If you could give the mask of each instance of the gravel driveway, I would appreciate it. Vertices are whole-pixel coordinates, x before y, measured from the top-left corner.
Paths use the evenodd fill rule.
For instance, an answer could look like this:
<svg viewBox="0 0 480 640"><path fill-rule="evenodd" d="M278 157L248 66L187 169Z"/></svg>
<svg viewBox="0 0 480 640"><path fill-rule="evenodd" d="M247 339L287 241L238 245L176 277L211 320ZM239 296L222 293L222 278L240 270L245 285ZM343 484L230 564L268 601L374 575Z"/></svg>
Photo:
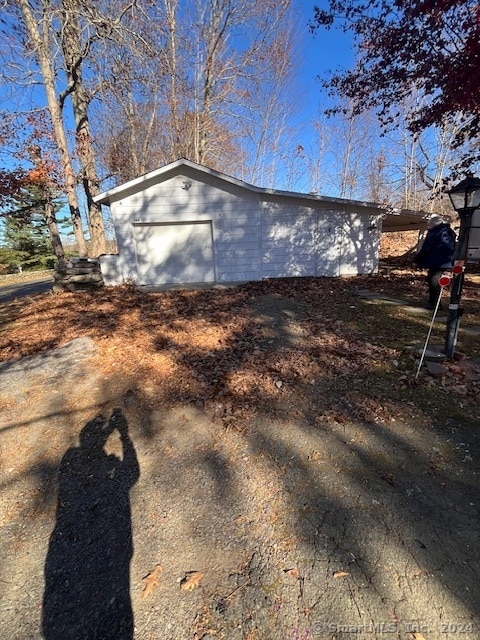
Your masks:
<svg viewBox="0 0 480 640"><path fill-rule="evenodd" d="M430 640L480 637L480 562L478 438L476 425L459 430L453 417L449 426L412 420L407 424L325 422L317 420L314 404L294 413L280 395L275 415L255 415L240 428L231 428L192 404L159 409L142 405L135 389L125 393L117 379L100 379L91 363L96 343L83 337L60 349L0 366L2 502L0 514L0 638L7 640L62 639L184 640L223 638L231 640L381 639ZM295 319L304 311L278 299L257 302L256 311L274 350L299 345L304 338Z"/></svg>

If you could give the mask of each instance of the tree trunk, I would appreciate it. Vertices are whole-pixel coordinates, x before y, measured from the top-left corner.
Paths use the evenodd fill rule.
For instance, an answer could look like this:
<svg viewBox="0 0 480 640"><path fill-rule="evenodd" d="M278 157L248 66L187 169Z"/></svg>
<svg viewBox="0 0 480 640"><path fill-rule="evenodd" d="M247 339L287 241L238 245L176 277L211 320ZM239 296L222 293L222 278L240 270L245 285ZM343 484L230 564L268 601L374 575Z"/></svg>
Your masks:
<svg viewBox="0 0 480 640"><path fill-rule="evenodd" d="M99 180L96 168L96 158L89 126L88 109L89 101L82 79L82 65L85 55L82 51L80 42L79 19L77 8L77 0L62 0L62 47L68 83L68 90L71 96L76 128L76 138L77 150L82 168L82 179L87 201L91 244L90 251L91 257L97 257L101 254L107 252L105 230L101 207L93 201L94 196L99 195Z"/></svg>
<svg viewBox="0 0 480 640"><path fill-rule="evenodd" d="M87 257L87 246L83 230L76 189L76 180L72 165L67 139L63 123L60 105L56 94L55 81L55 75L49 51L48 40L49 16L44 16L45 23L42 36L38 25L32 13L28 0L19 0L19 4L31 43L36 51L47 96L48 106L52 121L56 144L60 154L65 182L65 188L77 246L80 257Z"/></svg>
<svg viewBox="0 0 480 640"><path fill-rule="evenodd" d="M59 266L62 267L66 264L66 260L64 251L59 232L55 214L54 206L49 196L47 196L45 207L45 217L50 236L53 251L57 259Z"/></svg>
<svg viewBox="0 0 480 640"><path fill-rule="evenodd" d="M45 203L44 208L44 213L53 251L57 259L59 266L65 265L66 260L63 246L58 228L52 197L51 186L47 183L48 177L44 169L40 147L32 145L29 149L30 156L35 168L40 170L39 176L43 176L44 182L41 187L43 198Z"/></svg>
<svg viewBox="0 0 480 640"><path fill-rule="evenodd" d="M169 107L170 131L170 145L169 152L172 157L178 155L177 151L180 145L180 132L179 115L178 111L180 102L178 93L177 46L177 14L178 0L165 0L165 6L168 29L168 37L165 54L166 54L168 71L170 78L170 95L167 103Z"/></svg>

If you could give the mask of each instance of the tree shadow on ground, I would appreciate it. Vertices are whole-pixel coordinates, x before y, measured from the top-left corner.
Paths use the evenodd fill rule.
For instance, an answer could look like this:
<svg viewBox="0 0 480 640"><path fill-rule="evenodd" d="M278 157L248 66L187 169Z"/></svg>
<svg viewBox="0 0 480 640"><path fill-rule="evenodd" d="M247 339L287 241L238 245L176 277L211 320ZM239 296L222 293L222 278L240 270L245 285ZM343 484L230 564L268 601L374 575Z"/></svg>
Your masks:
<svg viewBox="0 0 480 640"><path fill-rule="evenodd" d="M461 460L454 465L456 452L475 444L475 429L452 433L434 424L434 416L443 414L437 387L400 385L400 373L385 360L399 355L385 351L385 335L374 332L376 326L388 327L389 345L424 334L427 319L405 318L400 327L383 306L369 307L369 314L362 314L363 305L342 282L313 288L306 281L246 285L240 293L182 294L177 301L162 296L140 307L138 315L156 350L171 356L183 375L153 384L136 369L127 376L122 370L104 377L98 396L112 408L123 399L143 462L142 497L147 485L155 499L135 514L143 520L132 571L140 577L159 552L169 557L155 597L161 601L162 617L170 615L170 628L159 629L158 620L139 605L136 610L142 631L155 625L155 637L191 637L192 612L210 605L218 630L228 630L230 638L299 638L297 631L287 632L300 619L310 634L315 620L356 621L362 609L375 621L393 613L430 622L433 630L451 609L465 621L468 612L479 608L478 564L469 572L478 551L475 497L478 483ZM45 640L64 638L133 638L128 575L132 550L128 493L138 477L138 469L115 490L105 474L99 478L71 460L86 460L82 446L69 450L60 470L69 463L80 471L60 481L57 520L47 560L44 623ZM420 407L425 433L403 435L405 427L387 420L375 422L384 402L406 408ZM38 509L50 489L49 472L59 464L50 439L42 437L49 465L30 468L40 488ZM205 569L205 585L183 599L171 587L185 569ZM225 321L232 329L216 345L212 340L200 345L183 338L196 326L184 320L202 319L201 330L207 333ZM62 418L62 453L71 443L70 420L56 397L43 418L57 415ZM112 470L99 443L99 460L91 467ZM98 484L86 495L90 474ZM370 425L351 425L353 416ZM113 465L115 479L122 463ZM195 429L196 416L203 426ZM179 336L170 331L173 322Z"/></svg>
<svg viewBox="0 0 480 640"><path fill-rule="evenodd" d="M112 638L123 640L133 640L133 615L130 597L130 563L133 553L129 492L139 477L139 466L134 446L128 435L128 424L120 409L115 409L107 421L101 414L87 423L80 433L80 445L69 449L63 457L58 474L58 500L55 527L50 539L45 566L45 584L42 627L45 640L106 640ZM120 434L123 459L107 454L104 449L107 439L116 430Z"/></svg>
<svg viewBox="0 0 480 640"><path fill-rule="evenodd" d="M247 436L252 452L263 451L273 462L288 500L291 522L300 542L294 552L302 583L300 593L304 610L313 613L313 621L326 621L325 612L329 612L330 618L347 624L374 623L380 620L396 620L395 630L404 629L411 623L422 623L438 633L449 626L443 623L455 614L467 630L472 633L479 602L478 577L478 515L473 501L478 490L467 475L441 465L439 453L435 462L425 441L425 451L419 451L404 437L382 425L350 425L345 432L316 424L292 423L288 431L280 432L274 424L259 420L256 431ZM317 442L319 458L306 461L303 440L312 444ZM428 611L421 597L427 592L431 601ZM425 429L425 439L434 440L434 434ZM346 578L344 584L335 579L335 573ZM286 591L278 589L278 598L282 599ZM311 619L307 629L316 628Z"/></svg>

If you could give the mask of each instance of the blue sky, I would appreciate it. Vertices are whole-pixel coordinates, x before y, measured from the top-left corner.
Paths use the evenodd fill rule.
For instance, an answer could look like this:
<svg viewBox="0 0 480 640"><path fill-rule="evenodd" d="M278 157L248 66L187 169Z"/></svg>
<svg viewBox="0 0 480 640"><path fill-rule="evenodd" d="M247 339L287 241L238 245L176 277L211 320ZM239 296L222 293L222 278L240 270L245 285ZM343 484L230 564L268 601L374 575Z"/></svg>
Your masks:
<svg viewBox="0 0 480 640"><path fill-rule="evenodd" d="M315 5L320 6L325 5L325 2L306 2L302 0L293 0L293 6L303 32L301 77L306 82L315 82L318 91L318 85L314 76L336 70L339 67L345 68L353 64L354 59L350 40L347 35L335 28L328 29L320 28L314 35L309 32L308 23L313 18Z"/></svg>
<svg viewBox="0 0 480 640"><path fill-rule="evenodd" d="M314 35L309 31L308 24L313 18L315 5L323 6L326 2L307 2L303 0L293 0L293 6L298 19L302 37L299 60L300 65L299 78L308 90L308 95L310 96L309 105L305 105L310 112L314 104L316 111L322 98L322 89L317 76L324 76L335 70L350 68L354 62L354 57L351 39L338 28L319 28Z"/></svg>

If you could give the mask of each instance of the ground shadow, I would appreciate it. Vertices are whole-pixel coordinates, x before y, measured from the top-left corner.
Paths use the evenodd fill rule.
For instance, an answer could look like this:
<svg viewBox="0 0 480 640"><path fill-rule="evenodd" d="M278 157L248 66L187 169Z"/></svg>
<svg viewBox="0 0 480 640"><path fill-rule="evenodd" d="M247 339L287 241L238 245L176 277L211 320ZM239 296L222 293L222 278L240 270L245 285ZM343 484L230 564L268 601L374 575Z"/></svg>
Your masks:
<svg viewBox="0 0 480 640"><path fill-rule="evenodd" d="M139 465L133 444L128 434L128 424L121 410L116 408L108 420L100 415L85 425L80 434L80 446L68 449L61 462L58 478L58 500L55 527L51 536L45 566L45 584L42 627L45 640L110 640L133 640L133 615L130 597L130 566L133 550L129 493L139 476ZM120 434L123 459L106 453L104 447L108 438L115 430Z"/></svg>

